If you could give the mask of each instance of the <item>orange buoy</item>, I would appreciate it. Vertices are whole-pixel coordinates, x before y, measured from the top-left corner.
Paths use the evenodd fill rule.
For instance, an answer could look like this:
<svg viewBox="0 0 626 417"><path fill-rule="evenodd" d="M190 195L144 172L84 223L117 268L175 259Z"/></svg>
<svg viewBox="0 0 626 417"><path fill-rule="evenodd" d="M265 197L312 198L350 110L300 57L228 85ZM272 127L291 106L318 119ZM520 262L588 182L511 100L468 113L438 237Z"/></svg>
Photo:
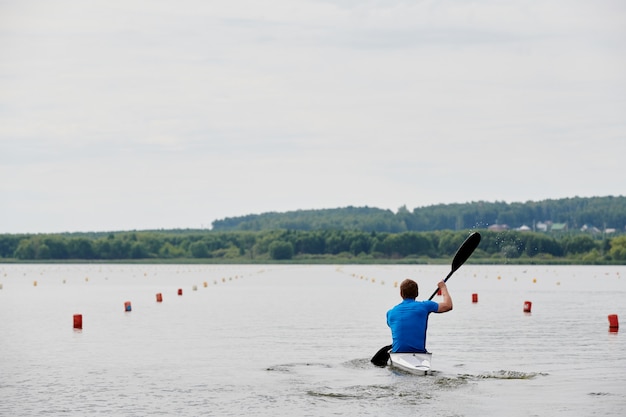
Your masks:
<svg viewBox="0 0 626 417"><path fill-rule="evenodd" d="M156 296L156 301L158 302L162 302L162 293L157 293Z"/></svg>
<svg viewBox="0 0 626 417"><path fill-rule="evenodd" d="M532 302L528 301L525 301L523 311L526 313L531 313L532 306Z"/></svg>
<svg viewBox="0 0 626 417"><path fill-rule="evenodd" d="M203 285L205 288L208 286L208 283L205 281L204 280Z"/></svg>
<svg viewBox="0 0 626 417"><path fill-rule="evenodd" d="M73 319L73 328L76 329L82 329L82 315L80 314L74 314Z"/></svg>
<svg viewBox="0 0 626 417"><path fill-rule="evenodd" d="M610 314L609 316L608 314L609 326L609 330L612 332L617 332L619 328L618 318L617 314Z"/></svg>
<svg viewBox="0 0 626 417"><path fill-rule="evenodd" d="M130 301L126 301L124 304L124 308L126 312L128 312L132 311L131 303Z"/></svg>
<svg viewBox="0 0 626 417"><path fill-rule="evenodd" d="M181 296L183 295L183 290L182 289L178 289L178 295Z"/></svg>
<svg viewBox="0 0 626 417"><path fill-rule="evenodd" d="M33 286L37 286L38 284L39 283L35 280L33 283Z"/></svg>
<svg viewBox="0 0 626 417"><path fill-rule="evenodd" d="M477 303L478 301L478 295L477 293L473 293L472 296L472 303Z"/></svg>

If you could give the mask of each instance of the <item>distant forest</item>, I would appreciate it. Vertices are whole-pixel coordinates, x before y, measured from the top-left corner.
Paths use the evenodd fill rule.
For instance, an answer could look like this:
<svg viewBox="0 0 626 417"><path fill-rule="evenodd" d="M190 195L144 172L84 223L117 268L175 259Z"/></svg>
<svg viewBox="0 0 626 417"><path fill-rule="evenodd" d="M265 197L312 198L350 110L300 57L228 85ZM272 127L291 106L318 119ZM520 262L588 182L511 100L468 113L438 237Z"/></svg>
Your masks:
<svg viewBox="0 0 626 417"><path fill-rule="evenodd" d="M555 223L560 229L577 230L626 232L626 196L609 197L572 198L521 203L489 202L480 201L462 204L434 205L410 210L403 206L395 213L390 210L366 207L353 207L317 210L301 210L282 213L274 213L254 214L217 220L212 223L212 231L313 230L351 230L396 233L414 231L463 230L497 227L499 230L526 227L534 231L549 231Z"/></svg>
<svg viewBox="0 0 626 417"><path fill-rule="evenodd" d="M471 231L480 231L483 238L470 262L562 263L593 264L605 263L624 264L626 260L626 197L595 197L508 204L483 202L432 206L409 211L403 207L396 213L387 210L351 207L335 209L260 214L214 221L212 230L195 230L187 229L47 234L0 234L0 262L99 261L251 263L279 262L326 263L431 263L449 259Z"/></svg>

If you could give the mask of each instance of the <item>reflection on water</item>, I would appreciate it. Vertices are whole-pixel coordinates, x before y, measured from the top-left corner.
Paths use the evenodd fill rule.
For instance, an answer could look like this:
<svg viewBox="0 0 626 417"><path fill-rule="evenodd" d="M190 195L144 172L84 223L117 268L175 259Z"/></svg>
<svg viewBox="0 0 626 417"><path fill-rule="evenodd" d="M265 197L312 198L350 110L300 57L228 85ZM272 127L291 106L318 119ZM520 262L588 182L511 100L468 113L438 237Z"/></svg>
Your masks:
<svg viewBox="0 0 626 417"><path fill-rule="evenodd" d="M416 278L426 298L450 269L445 266L398 266L126 265L0 265L0 415L178 415L255 415L288 416L298 415L411 416L421 413L461 416L505 415L510 416L622 415L626 405L625 340L621 332L608 332L608 314L625 315L626 284L625 267L486 266L464 265L448 283L455 306L453 312L431 316L427 346L433 354L433 375L420 377L370 365L369 358L391 338L385 323L385 311L400 301L396 283L407 277ZM83 331L72 330L72 316L77 313L83 314ZM523 313L526 301L532 302L532 313ZM132 312L125 311L124 302L132 301ZM163 301L157 303L155 294L162 293Z"/></svg>

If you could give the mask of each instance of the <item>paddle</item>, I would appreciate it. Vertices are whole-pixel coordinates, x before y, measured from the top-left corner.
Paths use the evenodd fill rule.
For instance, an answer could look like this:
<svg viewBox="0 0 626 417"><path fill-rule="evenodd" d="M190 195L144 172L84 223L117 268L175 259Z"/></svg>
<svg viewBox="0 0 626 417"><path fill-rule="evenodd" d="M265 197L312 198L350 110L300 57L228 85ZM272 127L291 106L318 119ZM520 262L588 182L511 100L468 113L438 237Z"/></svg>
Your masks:
<svg viewBox="0 0 626 417"><path fill-rule="evenodd" d="M451 277L453 273L457 270L464 264L474 251L477 247L481 239L481 235L477 232L472 232L466 239L459 248L456 253L453 259L451 266L451 270L448 274L444 281L445 283ZM428 300L432 300L438 292L438 288L431 295Z"/></svg>
<svg viewBox="0 0 626 417"><path fill-rule="evenodd" d="M477 247L481 239L481 235L477 232L472 232L461 245L457 251L454 257L451 265L451 269L444 281L445 283L452 276L454 272L460 268L468 259ZM372 357L371 361L374 365L382 367L386 366L389 358L389 351L393 345L389 345L382 348ZM438 292L437 288L433 293L428 300L432 300Z"/></svg>

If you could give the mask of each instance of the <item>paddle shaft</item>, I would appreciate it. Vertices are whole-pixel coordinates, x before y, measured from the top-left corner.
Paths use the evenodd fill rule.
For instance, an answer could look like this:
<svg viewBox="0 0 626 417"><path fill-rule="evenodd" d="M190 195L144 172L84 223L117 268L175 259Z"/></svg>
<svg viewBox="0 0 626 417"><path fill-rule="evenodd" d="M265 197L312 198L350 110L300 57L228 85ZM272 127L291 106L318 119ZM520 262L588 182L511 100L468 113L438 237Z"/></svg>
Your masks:
<svg viewBox="0 0 626 417"><path fill-rule="evenodd" d="M429 301L433 299L437 294L439 292L439 288L437 288L428 299ZM455 271L453 270L451 270L443 281L445 283L452 275Z"/></svg>

